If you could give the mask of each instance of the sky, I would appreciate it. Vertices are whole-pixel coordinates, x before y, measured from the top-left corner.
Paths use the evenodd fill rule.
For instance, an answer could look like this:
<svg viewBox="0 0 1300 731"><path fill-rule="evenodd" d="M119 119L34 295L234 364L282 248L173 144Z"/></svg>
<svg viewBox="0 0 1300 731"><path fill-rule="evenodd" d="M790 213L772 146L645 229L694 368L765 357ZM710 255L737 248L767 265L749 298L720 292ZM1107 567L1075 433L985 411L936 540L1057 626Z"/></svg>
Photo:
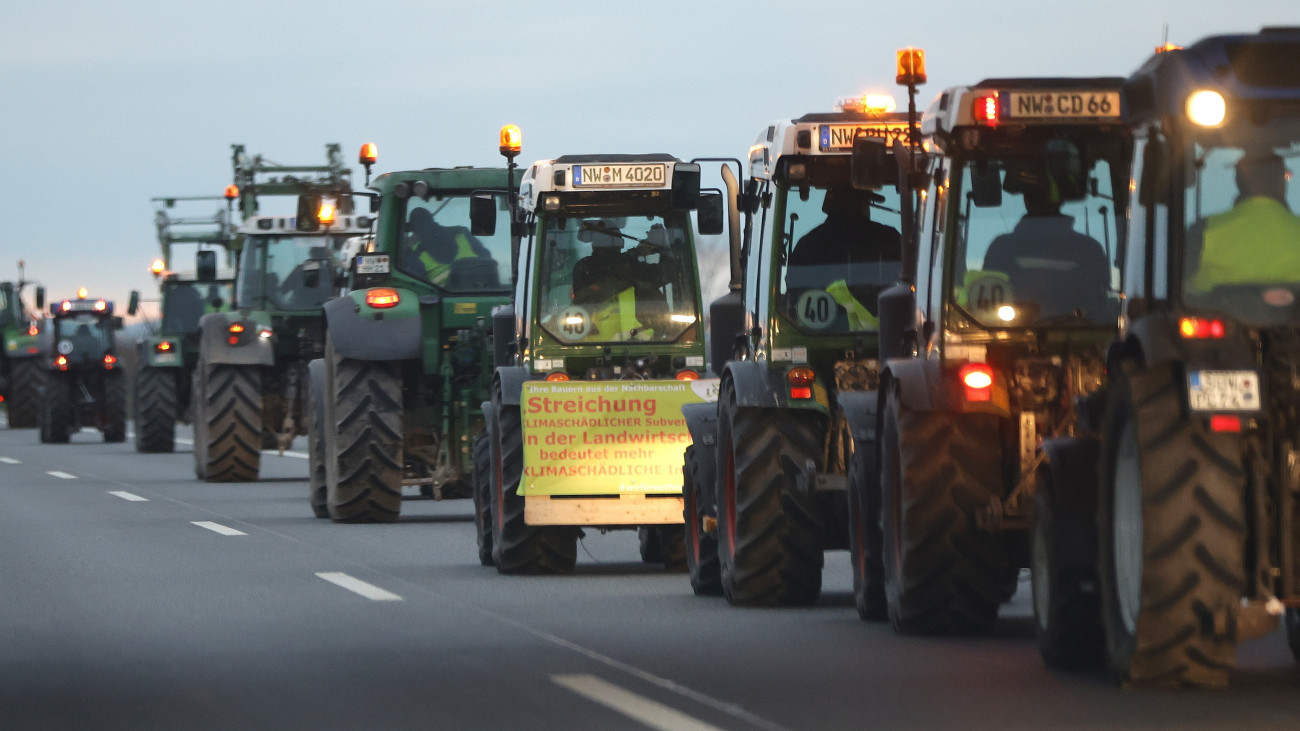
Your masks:
<svg viewBox="0 0 1300 731"><path fill-rule="evenodd" d="M925 49L929 79L917 97L921 110L944 88L1002 76L1126 76L1138 67L1164 39L1186 46L1203 36L1300 23L1296 0L1140 0L929 2L746 0L739 2L656 0L337 1L226 0L216 3L135 0L125 3L8 0L0 9L0 280L16 279L19 258L52 299L72 296L78 286L124 303L131 289L157 296L148 265L158 253L151 197L219 194L231 181L230 144L284 165L324 164L326 143L339 142L351 163L363 141L378 144L376 172L453 165L499 165L497 129L510 122L523 129L522 164L563 154L665 152L681 157L742 157L762 127L777 119L830 110L836 98L873 91L891 92L905 109L906 93L893 85L894 51L907 45Z"/></svg>

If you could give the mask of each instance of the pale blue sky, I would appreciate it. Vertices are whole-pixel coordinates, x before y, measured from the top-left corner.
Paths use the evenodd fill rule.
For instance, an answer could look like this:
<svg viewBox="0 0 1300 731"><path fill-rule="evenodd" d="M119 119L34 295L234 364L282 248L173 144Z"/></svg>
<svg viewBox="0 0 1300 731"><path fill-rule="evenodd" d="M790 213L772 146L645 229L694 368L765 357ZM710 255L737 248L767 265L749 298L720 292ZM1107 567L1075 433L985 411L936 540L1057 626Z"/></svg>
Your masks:
<svg viewBox="0 0 1300 731"><path fill-rule="evenodd" d="M0 15L0 216L0 279L13 279L19 257L54 298L70 295L79 285L124 302L131 287L154 293L147 267L156 252L151 196L218 194L231 179L229 147L234 141L287 165L323 163L325 142L340 142L350 162L363 141L378 143L381 171L451 165L497 165L496 129L511 121L524 129L522 162L569 153L662 151L681 156L742 156L762 126L775 119L828 110L836 97L877 89L905 98L893 85L894 50L909 45L926 48L929 78L917 101L922 109L940 89L998 75L1127 75L1148 57L1168 23L1170 40L1184 45L1208 34L1256 30L1263 25L1300 25L1300 7L1292 0L1132 0L960 2L773 1L723 2L550 0L546 2L409 0L398 2L235 0L216 2L46 0L41 3L7 3Z"/></svg>

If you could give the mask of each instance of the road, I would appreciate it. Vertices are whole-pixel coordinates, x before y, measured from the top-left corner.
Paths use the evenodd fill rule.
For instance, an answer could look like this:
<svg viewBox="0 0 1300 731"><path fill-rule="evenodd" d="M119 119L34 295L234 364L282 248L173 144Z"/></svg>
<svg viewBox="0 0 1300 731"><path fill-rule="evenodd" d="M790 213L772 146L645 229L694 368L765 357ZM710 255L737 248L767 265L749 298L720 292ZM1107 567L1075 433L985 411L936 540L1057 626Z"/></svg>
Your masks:
<svg viewBox="0 0 1300 731"><path fill-rule="evenodd" d="M82 432L68 445L40 445L34 430L0 430L0 729L540 728L790 729L919 728L1300 728L1300 675L1281 634L1242 646L1232 688L1223 692L1138 692L1119 690L1107 676L1050 673L1036 656L1026 584L1007 607L995 635L975 639L899 638L885 625L860 622L853 607L849 563L844 552L828 554L824 593L817 607L735 610L720 599L693 597L685 577L640 564L634 533L589 534L580 546L577 571L565 577L503 577L477 564L470 506L464 501L407 500L396 525L337 525L310 517L304 453L264 454L261 481L250 484L204 484L194 480L188 443L174 454L140 455L128 444L103 444L97 432Z"/></svg>

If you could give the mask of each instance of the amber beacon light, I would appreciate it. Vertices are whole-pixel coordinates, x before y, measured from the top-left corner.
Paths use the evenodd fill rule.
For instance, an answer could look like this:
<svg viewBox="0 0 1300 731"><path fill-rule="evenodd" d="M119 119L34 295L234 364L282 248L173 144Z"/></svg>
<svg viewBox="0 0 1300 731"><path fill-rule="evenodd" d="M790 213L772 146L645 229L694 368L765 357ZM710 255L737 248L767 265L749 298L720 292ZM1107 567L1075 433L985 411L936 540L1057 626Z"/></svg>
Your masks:
<svg viewBox="0 0 1300 731"><path fill-rule="evenodd" d="M500 139L499 150L502 155L510 159L512 159L520 153L522 146L522 134L520 128L516 125L510 124L502 127L500 131Z"/></svg>
<svg viewBox="0 0 1300 731"><path fill-rule="evenodd" d="M925 67L924 50L912 47L908 47L897 51L897 60L896 83L903 85L920 85L925 84L927 79Z"/></svg>

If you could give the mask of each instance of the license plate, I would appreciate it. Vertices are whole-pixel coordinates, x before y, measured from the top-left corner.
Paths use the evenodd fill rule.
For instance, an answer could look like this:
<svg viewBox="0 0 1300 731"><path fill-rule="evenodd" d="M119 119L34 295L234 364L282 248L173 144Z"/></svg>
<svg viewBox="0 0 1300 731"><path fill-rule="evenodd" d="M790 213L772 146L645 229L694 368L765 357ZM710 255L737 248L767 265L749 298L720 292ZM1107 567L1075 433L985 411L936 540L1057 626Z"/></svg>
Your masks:
<svg viewBox="0 0 1300 731"><path fill-rule="evenodd" d="M1049 120L1074 119L1118 118L1120 114L1120 95L1118 91L1046 91L1042 92L1010 92L1006 114L1008 118L1021 119L1042 119Z"/></svg>
<svg viewBox="0 0 1300 731"><path fill-rule="evenodd" d="M1259 380L1258 375L1253 371L1191 371L1188 375L1188 386L1189 404L1192 410L1203 411L1255 411L1261 408Z"/></svg>
<svg viewBox="0 0 1300 731"><path fill-rule="evenodd" d="M572 186L577 187L663 187L666 183L666 167L663 163L652 164L573 165L572 170Z"/></svg>
<svg viewBox="0 0 1300 731"><path fill-rule="evenodd" d="M357 274L386 274L390 272L389 255L359 255L355 257Z"/></svg>
<svg viewBox="0 0 1300 731"><path fill-rule="evenodd" d="M819 147L821 151L848 150L852 148L854 138L860 133L865 136L880 138L890 145L897 140L906 144L910 138L908 124L888 124L870 125L836 124L836 125L819 125Z"/></svg>
<svg viewBox="0 0 1300 731"><path fill-rule="evenodd" d="M174 353L157 353L154 359L157 364L169 364L177 362L177 355Z"/></svg>

